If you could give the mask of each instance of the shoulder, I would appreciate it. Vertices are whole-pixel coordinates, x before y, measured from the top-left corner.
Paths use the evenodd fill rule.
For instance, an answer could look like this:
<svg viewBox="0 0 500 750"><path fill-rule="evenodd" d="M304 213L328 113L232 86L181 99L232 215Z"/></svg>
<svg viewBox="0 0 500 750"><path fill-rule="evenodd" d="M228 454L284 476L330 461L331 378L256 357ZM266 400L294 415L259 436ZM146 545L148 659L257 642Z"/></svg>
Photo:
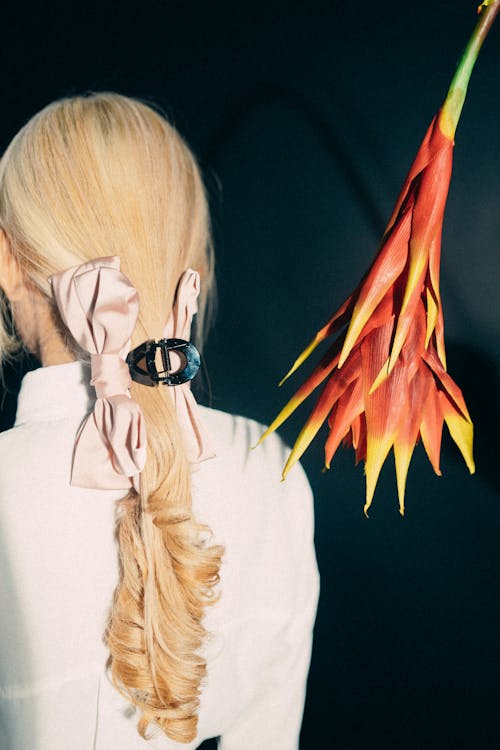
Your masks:
<svg viewBox="0 0 500 750"><path fill-rule="evenodd" d="M72 417L57 419L49 421L35 420L31 422L22 423L0 433L0 454L5 455L23 447L23 452L33 450L43 453L48 448L46 441L52 442L58 439L65 441L69 435L74 435L75 430L82 421L81 417Z"/></svg>
<svg viewBox="0 0 500 750"><path fill-rule="evenodd" d="M24 459L28 453L30 453L33 446L44 446L46 443L47 429L47 425L43 423L36 423L23 424L13 427L0 433L0 449L1 465L2 469L7 468L10 454L14 456L18 459Z"/></svg>
<svg viewBox="0 0 500 750"><path fill-rule="evenodd" d="M53 422L37 421L21 424L0 433L0 485L3 493L13 490L18 495L26 487L38 487L42 476L46 484L60 481L62 477L66 483L70 464L75 434L82 419L59 419Z"/></svg>
<svg viewBox="0 0 500 750"><path fill-rule="evenodd" d="M274 484L280 483L283 467L291 450L277 433L270 434L261 444L257 446L259 440L267 429L265 425L253 419L205 407L200 407L203 421L206 426L213 441L217 456L225 461L230 460L232 466L239 472L250 473L257 471L262 477L265 470L265 476ZM292 470L290 474L290 485L300 484L310 492L309 485L305 473L299 463L296 471ZM288 479L282 486L287 485Z"/></svg>
<svg viewBox="0 0 500 750"><path fill-rule="evenodd" d="M211 486L218 495L217 507L225 506L230 517L238 519L238 523L247 524L246 533L247 539L251 528L262 537L273 526L289 544L312 539L314 522L313 496L306 474L299 462L293 467L285 481L281 481L283 469L290 449L277 433L271 433L261 445L255 447L267 427L254 419L202 407L202 418L213 441L216 457L201 464L199 480L205 487ZM267 531L262 531L265 524Z"/></svg>
<svg viewBox="0 0 500 750"><path fill-rule="evenodd" d="M206 522L215 533L215 540L225 545L225 563L223 581L226 602L238 602L240 617L284 617L295 616L307 596L316 601L319 580L314 549L314 505L312 492L304 470L299 462L292 468L285 481L281 481L283 468L290 450L278 434L272 433L260 446L254 447L267 428L256 420L211 409L202 408L202 418L213 440L217 456L200 465L200 470L192 476L197 489L195 508L202 522Z"/></svg>

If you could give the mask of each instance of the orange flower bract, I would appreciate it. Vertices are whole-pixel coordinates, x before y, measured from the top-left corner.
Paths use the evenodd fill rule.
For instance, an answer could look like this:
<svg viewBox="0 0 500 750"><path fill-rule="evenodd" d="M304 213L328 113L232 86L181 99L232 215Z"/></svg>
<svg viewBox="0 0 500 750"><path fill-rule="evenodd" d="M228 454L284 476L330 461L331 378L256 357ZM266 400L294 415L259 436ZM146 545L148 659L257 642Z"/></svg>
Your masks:
<svg viewBox="0 0 500 750"><path fill-rule="evenodd" d="M445 420L471 471L475 470L472 455L472 424L460 390L446 372L442 309L439 291L439 261L442 224L451 171L453 143L442 134L437 115L431 124L404 185L375 260L358 288L318 334L292 367L289 376L321 342L348 324L345 334L339 337L310 376L273 422L262 438L276 429L315 388L328 378L326 385L296 442L283 472L284 477L303 453L326 420L330 429L324 450L326 468L343 439L354 447L357 461L365 460L366 486L365 513L371 504L380 470L391 448L395 455L400 511L404 513L404 494L407 471L415 444L420 436L436 473L440 474L439 461L442 427Z"/></svg>
<svg viewBox="0 0 500 750"><path fill-rule="evenodd" d="M431 123L404 184L372 265L359 285L298 358L284 380L296 370L321 342L333 336L333 342L311 374L268 428L259 442L280 426L301 403L323 382L324 388L297 439L283 471L283 478L302 455L325 421L329 431L325 446L325 465L327 469L341 441L353 446L357 461L365 460L366 488L365 514L371 505L379 474L390 450L394 450L400 513L404 515L404 498L407 473L415 445L420 438L434 470L440 475L440 446L444 422L458 446L471 473L475 471L472 453L473 425L461 392L446 370L443 317L439 286L440 254L443 218L452 169L453 140L471 71L482 43L499 8L499 0L488 0L479 8L484 11L458 68L444 104Z"/></svg>

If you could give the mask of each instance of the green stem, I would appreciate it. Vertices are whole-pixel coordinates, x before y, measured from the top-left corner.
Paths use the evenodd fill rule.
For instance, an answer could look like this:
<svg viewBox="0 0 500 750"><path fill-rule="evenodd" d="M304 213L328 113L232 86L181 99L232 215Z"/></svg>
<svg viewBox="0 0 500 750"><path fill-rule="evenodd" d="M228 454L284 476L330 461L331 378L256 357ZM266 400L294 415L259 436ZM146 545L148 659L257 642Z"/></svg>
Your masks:
<svg viewBox="0 0 500 750"><path fill-rule="evenodd" d="M441 109L439 121L440 128L446 137L453 140L464 102L470 77L482 45L500 8L500 0L486 0L478 7L479 20L465 49L449 88L447 96Z"/></svg>

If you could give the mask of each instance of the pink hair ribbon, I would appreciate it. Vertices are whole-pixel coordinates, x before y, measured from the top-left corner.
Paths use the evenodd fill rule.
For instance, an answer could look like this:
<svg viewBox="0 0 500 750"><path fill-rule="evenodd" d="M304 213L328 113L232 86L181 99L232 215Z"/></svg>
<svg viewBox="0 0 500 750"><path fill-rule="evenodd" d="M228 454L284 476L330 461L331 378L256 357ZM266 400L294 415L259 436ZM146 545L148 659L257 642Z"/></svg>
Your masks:
<svg viewBox="0 0 500 750"><path fill-rule="evenodd" d="M63 321L78 344L91 355L91 385L95 386L97 398L94 409L81 426L76 437L71 478L71 485L100 489L127 489L132 485L138 490L140 473L146 461L146 426L140 407L129 395L131 380L125 358L130 348L130 340L138 317L139 301L137 292L130 282L120 271L120 258L114 256L98 258L53 275L51 279L54 296Z"/></svg>
<svg viewBox="0 0 500 750"><path fill-rule="evenodd" d="M195 464L215 456L215 452L210 445L210 441L199 415L198 405L190 389L191 381L167 388L174 401L178 419L181 429L188 458L191 463ZM170 316L163 331L163 338L177 338L189 341L192 319L197 310L197 300L200 290L200 278L198 272L188 268L182 275L178 284L175 302Z"/></svg>
<svg viewBox="0 0 500 750"><path fill-rule="evenodd" d="M71 478L71 485L99 489L126 489L133 485L138 492L140 473L146 461L146 425L140 406L131 397L129 391L131 380L129 368L125 361L138 315L139 301L137 292L128 279L121 273L119 256L97 258L54 275L50 278L54 295L62 320L80 347L91 354L91 385L95 388L97 398L93 410L84 421L76 435ZM189 462L194 464L215 456L198 412L198 406L190 389L190 382L168 388L174 402ZM180 278L174 306L163 333L164 338L180 338L189 340L192 319L197 310L197 300L200 288L199 274L189 268Z"/></svg>

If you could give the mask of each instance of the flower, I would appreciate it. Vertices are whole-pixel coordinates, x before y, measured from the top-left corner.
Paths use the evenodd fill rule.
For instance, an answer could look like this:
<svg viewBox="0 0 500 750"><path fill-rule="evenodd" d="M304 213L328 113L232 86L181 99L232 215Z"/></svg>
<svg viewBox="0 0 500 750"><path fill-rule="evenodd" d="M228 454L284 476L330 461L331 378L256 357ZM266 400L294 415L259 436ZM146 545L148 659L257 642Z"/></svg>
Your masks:
<svg viewBox="0 0 500 750"><path fill-rule="evenodd" d="M480 7L481 17L460 62L445 101L430 125L403 186L374 261L359 285L297 359L280 385L304 362L320 343L331 337L336 337L312 373L285 406L260 439L259 443L280 426L321 383L326 383L307 421L298 436L283 471L283 479L305 451L326 420L329 430L325 446L325 467L329 468L333 456L342 441L355 449L356 461L365 460L366 488L365 515L371 505L380 471L390 451L394 450L400 512L403 516L406 479L415 444L421 439L434 471L440 475L440 446L444 422L461 452L470 472L475 472L472 451L473 425L461 391L446 370L443 315L439 286L440 257L443 217L451 175L454 136L471 72L481 45L499 9L499 0L488 0Z"/></svg>

